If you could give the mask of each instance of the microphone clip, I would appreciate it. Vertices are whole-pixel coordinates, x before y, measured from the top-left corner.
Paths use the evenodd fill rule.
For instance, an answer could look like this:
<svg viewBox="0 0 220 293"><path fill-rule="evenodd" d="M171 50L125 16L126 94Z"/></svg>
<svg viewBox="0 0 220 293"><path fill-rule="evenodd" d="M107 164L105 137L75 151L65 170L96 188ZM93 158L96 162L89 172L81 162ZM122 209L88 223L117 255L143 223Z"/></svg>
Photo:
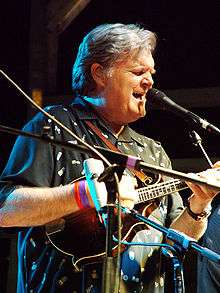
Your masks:
<svg viewBox="0 0 220 293"><path fill-rule="evenodd" d="M124 167L121 166L116 164L112 164L114 165L109 166L106 168L104 170L99 176L97 180L99 181L97 182L112 182L110 181L115 180L114 175L116 173L120 182L121 179L124 171Z"/></svg>

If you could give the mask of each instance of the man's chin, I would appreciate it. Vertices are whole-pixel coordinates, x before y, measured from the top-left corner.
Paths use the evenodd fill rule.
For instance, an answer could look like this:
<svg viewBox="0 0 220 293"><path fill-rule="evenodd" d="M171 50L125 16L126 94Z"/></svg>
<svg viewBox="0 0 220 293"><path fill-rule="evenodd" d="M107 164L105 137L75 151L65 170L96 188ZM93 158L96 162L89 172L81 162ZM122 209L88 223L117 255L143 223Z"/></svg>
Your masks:
<svg viewBox="0 0 220 293"><path fill-rule="evenodd" d="M146 111L145 108L141 108L140 110L139 108L139 118L141 118L145 116L146 115Z"/></svg>
<svg viewBox="0 0 220 293"><path fill-rule="evenodd" d="M140 103L138 109L138 113L139 111L140 118L145 116L146 114L145 103Z"/></svg>
<svg viewBox="0 0 220 293"><path fill-rule="evenodd" d="M142 112L139 112L135 114L137 115L132 115L131 114L130 119L129 123L135 122L136 121L142 118L146 115L146 111Z"/></svg>

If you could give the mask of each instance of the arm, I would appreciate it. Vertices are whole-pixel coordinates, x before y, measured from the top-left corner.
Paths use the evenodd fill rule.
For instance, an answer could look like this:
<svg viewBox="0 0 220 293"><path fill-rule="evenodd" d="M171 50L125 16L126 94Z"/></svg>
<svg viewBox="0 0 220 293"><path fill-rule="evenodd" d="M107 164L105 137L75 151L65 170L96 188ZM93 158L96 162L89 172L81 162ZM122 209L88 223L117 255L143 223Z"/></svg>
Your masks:
<svg viewBox="0 0 220 293"><path fill-rule="evenodd" d="M197 221L190 216L186 209L185 209L179 217L172 223L171 227L184 233L191 237L197 239L201 238L205 231L207 227L207 217L201 220ZM212 201L219 191L215 190L202 186L194 184L188 182L187 183L193 192L193 195L189 199L189 205L192 212L196 214L199 214L210 207ZM220 182L220 173L218 169L215 169L220 167L220 162L216 162L213 169L209 169L205 171L198 174L201 178L214 179L218 182Z"/></svg>
<svg viewBox="0 0 220 293"><path fill-rule="evenodd" d="M9 195L0 210L0 226L6 227L15 226L35 226L42 225L56 219L64 216L68 214L73 213L79 210L73 191L74 189L73 183L65 186L49 188L50 187L24 187L16 189L11 193ZM92 205L91 199L90 204Z"/></svg>
<svg viewBox="0 0 220 293"><path fill-rule="evenodd" d="M62 217L66 215L74 213L85 207L95 207L85 182L86 181L80 181L84 183L83 188L79 193L75 192L79 189L76 187L77 183L52 188L46 187L24 187L18 188L11 192L5 201L0 211L0 226L4 227L21 226L34 226L43 225L49 222ZM134 187L136 182L133 177L123 176L121 181L119 184L119 190L123 207L133 208L137 196L137 192ZM80 204L77 196L78 193L81 199ZM83 202L87 197L87 204Z"/></svg>
<svg viewBox="0 0 220 293"><path fill-rule="evenodd" d="M203 219L204 220L198 221L194 220L188 213L185 209L178 218L171 224L171 228L172 228L184 233L190 237L191 237L198 240L199 239L201 238L205 231L207 227L207 218Z"/></svg>
<svg viewBox="0 0 220 293"><path fill-rule="evenodd" d="M59 176L58 171L63 169L63 165L68 168L71 164L64 163L72 160L70 157L65 157L65 161L57 160L57 153L62 149L53 147L49 144L45 144L33 139L22 137L18 137L10 155L8 162L1 176L0 187L0 226L23 226L40 225L68 214L77 210L77 206L73 196L74 192L74 186L69 184L72 178L78 178L78 174L73 172L78 168L67 169L67 172L72 175L71 179ZM43 127L48 124L46 118L38 113L24 128L25 131L41 135ZM62 139L61 133L56 133L52 124L50 134L56 139Z"/></svg>

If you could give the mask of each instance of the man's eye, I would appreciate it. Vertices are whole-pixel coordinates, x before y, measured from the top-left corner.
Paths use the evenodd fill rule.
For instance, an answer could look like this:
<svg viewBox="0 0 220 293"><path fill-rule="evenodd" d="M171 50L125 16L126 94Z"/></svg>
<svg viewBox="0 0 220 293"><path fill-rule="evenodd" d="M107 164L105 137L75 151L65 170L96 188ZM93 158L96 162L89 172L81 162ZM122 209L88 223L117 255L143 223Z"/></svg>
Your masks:
<svg viewBox="0 0 220 293"><path fill-rule="evenodd" d="M143 74L143 72L141 71L136 71L132 73L136 75L139 76Z"/></svg>

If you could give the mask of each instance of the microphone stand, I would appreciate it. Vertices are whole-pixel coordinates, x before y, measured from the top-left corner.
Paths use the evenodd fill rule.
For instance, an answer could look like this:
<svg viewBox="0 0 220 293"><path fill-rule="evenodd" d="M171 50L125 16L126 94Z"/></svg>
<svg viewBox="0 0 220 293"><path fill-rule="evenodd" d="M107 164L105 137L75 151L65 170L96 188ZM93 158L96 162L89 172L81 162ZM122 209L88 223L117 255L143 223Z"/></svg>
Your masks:
<svg viewBox="0 0 220 293"><path fill-rule="evenodd" d="M220 255L209 249L199 245L196 240L184 234L173 229L162 226L153 221L148 218L143 216L133 209L131 210L122 207L121 209L126 213L137 219L158 230L164 234L167 239L174 242L174 246L178 252L183 254L186 250L190 247L198 252L204 256L220 265ZM175 273L174 280L175 280L174 285L175 286L174 291L176 293L184 292L184 287L182 277L182 264L176 256L173 260L174 266L174 275ZM163 253L168 256L166 251Z"/></svg>
<svg viewBox="0 0 220 293"><path fill-rule="evenodd" d="M118 183L123 173L124 168L121 168L116 165L111 166L113 167L109 167L99 176L98 181L102 182L101 181L105 182L106 187L108 196L107 197L107 205L103 208L102 208L101 212L107 214L106 229L106 256L103 264L102 293L110 293L119 291L120 283L120 279L116 277L115 280L115 285L112 281L112 277L113 273L117 276L118 272L115 269L114 263L113 252L114 242L113 237L115 229L115 204L117 196L118 188ZM119 243L118 257L120 261L120 243ZM117 229L119 232L121 228L120 221L118 221L119 228ZM121 211L118 210L119 214L119 219ZM121 239L120 235L118 239ZM114 287L116 289L114 292ZM119 271L120 273L120 268Z"/></svg>
<svg viewBox="0 0 220 293"><path fill-rule="evenodd" d="M194 145L198 147L199 147L200 150L202 154L206 160L209 166L212 167L213 167L213 165L202 144L202 140L198 133L194 130L190 131L189 130L189 135L191 140L193 144Z"/></svg>
<svg viewBox="0 0 220 293"><path fill-rule="evenodd" d="M184 278L183 275L183 265L177 254L178 253L174 254L171 250L164 247L161 248L162 252L166 257L170 258L173 264L173 274L174 288L174 292L179 292L177 293L184 292L185 292ZM183 257L180 258L183 259Z"/></svg>
<svg viewBox="0 0 220 293"><path fill-rule="evenodd" d="M106 249L106 254L107 256L105 260L103 274L103 285L106 287L102 287L102 292L107 292L112 293L111 286L113 286L109 282L111 279L111 272L114 272L114 266L112 254L113 244L113 238L114 234L112 229L114 226L114 219L110 217L114 216L115 200L104 207L101 211L105 213L106 207L108 211L108 216L107 235L106 242L107 240ZM183 259L183 256L178 257L176 252L175 255L171 250L166 248L162 248L162 253L166 256L171 258L173 264L174 272L174 293L180 293L185 292L184 286L183 271L183 266L181 261L179 258ZM124 168L117 165L113 165L106 168L105 169L98 179L99 182L105 182L108 193L111 195L110 199L112 198L112 194L115 194L115 187L116 180L114 180L114 175L118 172L120 176L122 175ZM134 210L129 210L118 205L118 211L122 210L129 214L135 218L138 218L138 213ZM166 229L150 220L144 217L147 223L155 225L154 228L164 233ZM181 250L179 246L174 250L179 254ZM118 240L119 246L120 244L120 240Z"/></svg>
<svg viewBox="0 0 220 293"><path fill-rule="evenodd" d="M118 162L120 166L116 165L119 168L128 166L138 170L142 169L143 170L149 171L155 174L161 174L166 176L188 181L207 186L220 190L220 185L201 178L170 169L165 168L145 163L140 159L138 157L130 156L107 149L102 147L94 146L94 148L111 160ZM112 293L112 287L113 285L110 278L113 271L112 240L112 237L114 221L113 222L114 216L115 190L114 180L109 180L109 176L106 182L109 193L109 205L107 209L109 215L107 223L106 248L106 254L105 271L106 273L103 285L103 292L108 293ZM124 211L130 213L133 217L142 221L165 234L167 238L178 244L178 246L186 250L189 246L200 252L200 253L216 262L220 263L220 256L214 252L206 248L204 248L195 243L195 240L188 237L174 230L163 227L143 216L138 214L135 210L131 210L125 209ZM0 125L0 132L10 133L11 134L20 135L36 139L48 144L56 145L73 150L73 149L82 153L86 153L94 156L94 152L86 146L73 144L68 142L59 141L52 138L48 135L48 128L43 129L43 135L38 135L23 131L13 128ZM108 168L115 168L115 165ZM179 273L176 277L179 278ZM175 291L179 293L181 291ZM100 174L102 180L102 173L101 175ZM97 158L97 153L95 155ZM107 173L108 176L109 169ZM113 173L115 173L114 169Z"/></svg>

